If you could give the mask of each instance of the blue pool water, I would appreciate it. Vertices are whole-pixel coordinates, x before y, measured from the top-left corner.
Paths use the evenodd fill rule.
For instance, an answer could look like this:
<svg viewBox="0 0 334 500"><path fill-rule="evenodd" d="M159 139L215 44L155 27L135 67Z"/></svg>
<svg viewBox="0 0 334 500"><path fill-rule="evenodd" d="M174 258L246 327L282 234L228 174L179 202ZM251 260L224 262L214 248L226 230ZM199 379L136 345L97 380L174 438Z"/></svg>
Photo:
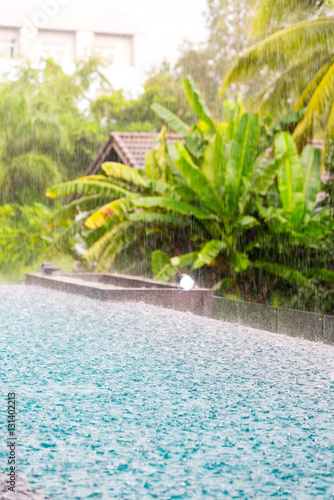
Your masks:
<svg viewBox="0 0 334 500"><path fill-rule="evenodd" d="M267 499L272 497L298 499L317 497L334 498L334 348L267 334L255 334L190 315L165 311L139 304L110 304L42 289L18 287L0 287L0 350L1 422L5 419L6 393L15 391L18 399L19 467L33 484L54 499L202 499L245 498ZM5 429L1 426L0 471L6 468Z"/></svg>

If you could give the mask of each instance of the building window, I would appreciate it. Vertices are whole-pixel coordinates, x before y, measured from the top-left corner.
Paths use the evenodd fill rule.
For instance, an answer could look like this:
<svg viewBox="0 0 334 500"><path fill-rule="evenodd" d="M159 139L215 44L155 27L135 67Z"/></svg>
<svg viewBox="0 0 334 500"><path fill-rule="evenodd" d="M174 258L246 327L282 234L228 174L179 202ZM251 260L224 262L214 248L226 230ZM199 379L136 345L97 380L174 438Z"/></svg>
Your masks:
<svg viewBox="0 0 334 500"><path fill-rule="evenodd" d="M101 58L105 62L110 64L114 64L115 63L116 55L116 51L115 47L109 46L99 45L95 45L94 48L94 55L95 55Z"/></svg>
<svg viewBox="0 0 334 500"><path fill-rule="evenodd" d="M5 58L10 59L15 57L17 53L17 40L13 39L0 39L0 57L4 57Z"/></svg>
<svg viewBox="0 0 334 500"><path fill-rule="evenodd" d="M66 58L66 45L62 43L42 43L41 48L40 56L44 59L50 58L55 59L53 60L59 64L65 63L64 62Z"/></svg>

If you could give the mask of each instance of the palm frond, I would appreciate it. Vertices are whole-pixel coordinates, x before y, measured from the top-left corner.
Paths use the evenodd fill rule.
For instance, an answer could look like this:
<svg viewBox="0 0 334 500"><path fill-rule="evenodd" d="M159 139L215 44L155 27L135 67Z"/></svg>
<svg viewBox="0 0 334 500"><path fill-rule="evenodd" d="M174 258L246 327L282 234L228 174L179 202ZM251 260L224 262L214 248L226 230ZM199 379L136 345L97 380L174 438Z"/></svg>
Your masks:
<svg viewBox="0 0 334 500"><path fill-rule="evenodd" d="M255 74L266 65L276 69L282 65L286 66L291 60L304 54L305 52L305 47L323 47L324 51L329 50L333 43L334 35L334 17L322 17L317 19L299 23L294 26L282 29L263 39L258 42L245 51L236 61L232 66L225 77L221 87L220 93L223 94L230 84L239 80L244 81Z"/></svg>
<svg viewBox="0 0 334 500"><path fill-rule="evenodd" d="M291 63L288 68L281 72L266 86L250 96L245 102L247 109L251 111L258 111L260 115L269 114L275 117L280 116L289 106L288 102L296 96L300 96L301 93L309 83L311 75L325 64L329 57L323 55L323 51L313 50L307 56L303 56L296 61ZM304 106L297 105L295 109L303 109Z"/></svg>
<svg viewBox="0 0 334 500"><path fill-rule="evenodd" d="M286 17L299 11L307 11L311 14L319 9L323 5L323 0L268 0L263 0L258 3L255 15L253 19L251 31L254 36L258 36L269 29L272 22L280 23L281 20Z"/></svg>
<svg viewBox="0 0 334 500"><path fill-rule="evenodd" d="M328 68L321 80L317 85L313 94L309 101L306 113L304 119L299 123L294 132L293 137L300 150L307 141L307 137L311 137L315 123L321 118L325 110L329 106L331 106L334 101L333 97L334 93L334 61ZM300 102L304 102L302 98Z"/></svg>
<svg viewBox="0 0 334 500"><path fill-rule="evenodd" d="M332 105L330 108L326 122L324 146L323 156L323 160L325 159L326 151L327 153L327 148L333 144L334 132L334 99ZM334 168L332 167L331 171Z"/></svg>
<svg viewBox="0 0 334 500"><path fill-rule="evenodd" d="M334 62L334 57L333 57L323 63L320 68L312 79L308 83L303 91L300 96L294 108L296 110L301 109L306 106L307 106L310 100L325 76L333 64ZM307 65L307 60L303 62ZM314 66L312 69L315 70Z"/></svg>

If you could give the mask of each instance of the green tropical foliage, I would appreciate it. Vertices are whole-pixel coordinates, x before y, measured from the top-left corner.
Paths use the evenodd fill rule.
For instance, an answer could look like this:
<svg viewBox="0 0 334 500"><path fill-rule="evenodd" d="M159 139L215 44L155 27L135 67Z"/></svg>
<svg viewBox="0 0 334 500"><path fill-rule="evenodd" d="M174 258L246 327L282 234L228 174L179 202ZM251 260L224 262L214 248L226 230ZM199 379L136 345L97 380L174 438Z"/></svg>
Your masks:
<svg viewBox="0 0 334 500"><path fill-rule="evenodd" d="M152 268L157 279L169 280L182 269L191 269L196 273L211 269L215 272L216 287L227 285L239 294L243 282L257 281L269 290L268 284L263 285L263 274L277 284L279 280L312 289L314 280L333 281L333 273L325 267L328 263L324 257L325 240L333 231L331 212L328 208L318 207L317 196L320 186L320 156L318 151L308 145L300 158L295 144L289 132L274 128L274 144L270 151L264 147L270 134L255 113L245 113L241 103L225 103L225 114L227 121L221 123L214 120L201 94L192 79L185 80L185 93L200 121L195 126L189 127L170 111L157 104L152 107L160 117L184 137L172 150L166 143L166 129L161 131L158 147L147 155L145 172L132 169L120 164L107 163L102 166L105 175L83 178L48 189L48 196L55 197L80 194L80 210L88 210L82 221L82 233L88 244L86 260L97 264L96 271L109 269L119 255L142 237L148 238L152 257ZM307 254L307 258L299 261L301 251ZM100 209L90 210L97 201ZM68 212L75 209L73 205L64 209Z"/></svg>
<svg viewBox="0 0 334 500"><path fill-rule="evenodd" d="M91 104L91 112L93 117L103 123L105 131L109 134L111 130L135 132L151 132L155 130L160 130L162 124L161 120L151 109L151 105L154 103L160 104L167 108L183 120L190 122L195 122L195 117L184 96L182 89L182 83L177 75L173 75L168 65L163 65L158 71L150 76L144 85L144 91L141 95L134 97L129 96L122 90L114 90L99 97Z"/></svg>
<svg viewBox="0 0 334 500"><path fill-rule="evenodd" d="M53 231L49 224L51 220L52 213L50 209L43 205L35 203L31 206L25 205L21 206L16 204L0 206L0 222L1 226L0 241L0 274L7 274L18 273L22 268L30 265L36 262L39 257L50 257L53 250Z"/></svg>
<svg viewBox="0 0 334 500"><path fill-rule="evenodd" d="M1 222L0 267L0 275L19 275L27 265L39 269L41 259L62 255L62 251L54 245L55 232L50 224L52 215L57 206L51 203L46 207L48 200L45 196L45 190L50 184L75 177L86 169L101 140L100 128L98 124L83 112L82 108L86 101L92 83L103 79L99 69L99 61L94 59L78 65L77 69L73 75L67 75L52 59L45 61L43 69L36 69L25 63L17 66L15 74L4 76L0 88L0 215Z"/></svg>
<svg viewBox="0 0 334 500"><path fill-rule="evenodd" d="M79 65L75 74L70 76L64 73L62 69L50 59L46 61L44 69L34 69L29 65L20 66L15 80L9 79L0 85L0 203L17 202L23 204L46 201L45 194L46 187L65 178L72 178L85 169L101 139L98 125L80 111L79 106L84 99L92 78L98 78L97 61L92 60L85 65Z"/></svg>

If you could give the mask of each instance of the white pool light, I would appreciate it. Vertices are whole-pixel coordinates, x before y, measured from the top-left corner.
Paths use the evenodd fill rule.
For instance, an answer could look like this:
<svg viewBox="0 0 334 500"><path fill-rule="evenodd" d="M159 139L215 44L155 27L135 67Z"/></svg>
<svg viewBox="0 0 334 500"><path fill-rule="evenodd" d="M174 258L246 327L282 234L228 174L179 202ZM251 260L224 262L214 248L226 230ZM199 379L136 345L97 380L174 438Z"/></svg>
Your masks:
<svg viewBox="0 0 334 500"><path fill-rule="evenodd" d="M189 275L183 274L181 277L179 282L180 286L183 290L187 291L191 290L194 286L195 282Z"/></svg>

